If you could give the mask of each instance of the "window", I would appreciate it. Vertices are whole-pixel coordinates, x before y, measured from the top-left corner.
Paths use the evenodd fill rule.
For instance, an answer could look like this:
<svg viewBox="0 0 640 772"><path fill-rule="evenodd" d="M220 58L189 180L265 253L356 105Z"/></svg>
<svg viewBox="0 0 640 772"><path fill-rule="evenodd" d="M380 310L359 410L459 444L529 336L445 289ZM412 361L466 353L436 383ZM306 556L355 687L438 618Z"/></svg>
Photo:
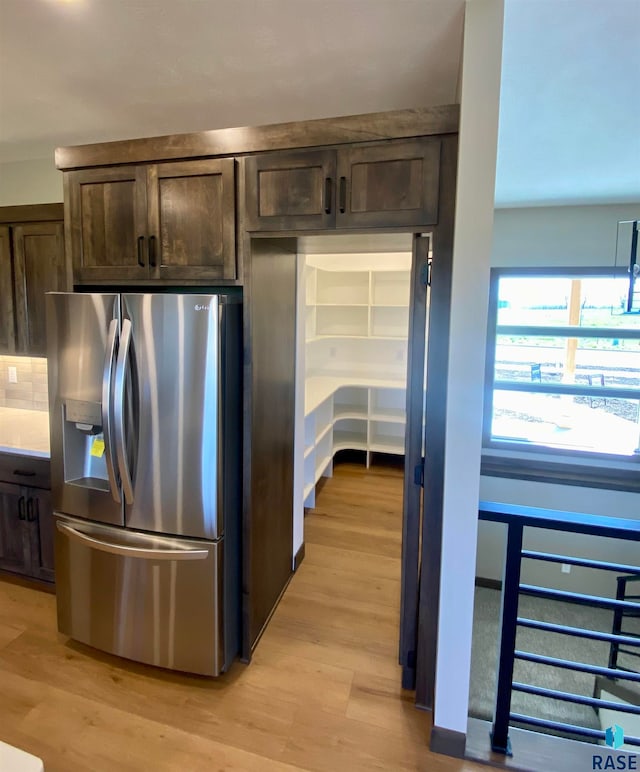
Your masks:
<svg viewBox="0 0 640 772"><path fill-rule="evenodd" d="M568 272L494 269L492 273L487 364L487 392L485 402L485 447L505 451L545 453L548 459L563 454L573 460L581 458L619 460L628 464L640 462L640 316L626 313L629 280L625 273L615 277L611 271Z"/></svg>

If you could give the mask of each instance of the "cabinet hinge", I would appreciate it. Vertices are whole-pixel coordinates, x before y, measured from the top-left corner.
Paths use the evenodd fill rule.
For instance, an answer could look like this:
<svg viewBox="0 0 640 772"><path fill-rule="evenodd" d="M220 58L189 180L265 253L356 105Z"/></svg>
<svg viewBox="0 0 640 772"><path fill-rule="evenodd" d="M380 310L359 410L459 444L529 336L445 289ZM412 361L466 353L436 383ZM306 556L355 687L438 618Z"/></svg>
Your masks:
<svg viewBox="0 0 640 772"><path fill-rule="evenodd" d="M424 457L420 464L416 465L414 469L414 483L420 487L424 487Z"/></svg>

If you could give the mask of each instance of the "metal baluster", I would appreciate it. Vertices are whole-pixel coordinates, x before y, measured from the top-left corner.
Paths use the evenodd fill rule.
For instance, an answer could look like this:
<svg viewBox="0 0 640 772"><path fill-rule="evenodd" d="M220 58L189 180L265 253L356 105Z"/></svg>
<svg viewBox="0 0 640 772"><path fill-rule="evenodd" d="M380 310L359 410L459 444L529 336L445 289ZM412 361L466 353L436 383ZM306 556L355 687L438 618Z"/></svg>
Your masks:
<svg viewBox="0 0 640 772"><path fill-rule="evenodd" d="M493 751L512 756L510 741L508 737L517 625L517 619L523 535L523 526L518 524L508 524L506 554L503 578L500 621L501 634L498 665L498 673L494 719L491 735L491 746Z"/></svg>

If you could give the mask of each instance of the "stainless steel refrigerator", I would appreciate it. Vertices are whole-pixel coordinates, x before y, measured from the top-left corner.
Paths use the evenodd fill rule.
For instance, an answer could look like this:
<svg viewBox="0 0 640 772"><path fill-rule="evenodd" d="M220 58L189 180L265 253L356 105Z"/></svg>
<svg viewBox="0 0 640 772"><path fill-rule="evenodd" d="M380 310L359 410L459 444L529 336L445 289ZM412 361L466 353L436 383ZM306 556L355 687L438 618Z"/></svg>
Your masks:
<svg viewBox="0 0 640 772"><path fill-rule="evenodd" d="M241 304L231 294L51 293L46 297L47 309L52 491L56 533L55 559L58 629L72 638L102 650L161 667L215 676L226 670L238 650L240 621L241 433Z"/></svg>

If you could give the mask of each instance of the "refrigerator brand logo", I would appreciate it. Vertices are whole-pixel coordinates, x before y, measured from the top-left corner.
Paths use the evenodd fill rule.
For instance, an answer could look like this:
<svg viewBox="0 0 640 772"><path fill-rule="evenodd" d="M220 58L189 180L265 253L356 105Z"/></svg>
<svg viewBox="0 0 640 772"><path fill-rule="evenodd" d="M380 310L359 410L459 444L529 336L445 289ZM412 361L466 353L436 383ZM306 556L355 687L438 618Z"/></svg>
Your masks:
<svg viewBox="0 0 640 772"><path fill-rule="evenodd" d="M193 308L197 311L205 311L209 310L210 306L209 305L205 305L195 304Z"/></svg>

